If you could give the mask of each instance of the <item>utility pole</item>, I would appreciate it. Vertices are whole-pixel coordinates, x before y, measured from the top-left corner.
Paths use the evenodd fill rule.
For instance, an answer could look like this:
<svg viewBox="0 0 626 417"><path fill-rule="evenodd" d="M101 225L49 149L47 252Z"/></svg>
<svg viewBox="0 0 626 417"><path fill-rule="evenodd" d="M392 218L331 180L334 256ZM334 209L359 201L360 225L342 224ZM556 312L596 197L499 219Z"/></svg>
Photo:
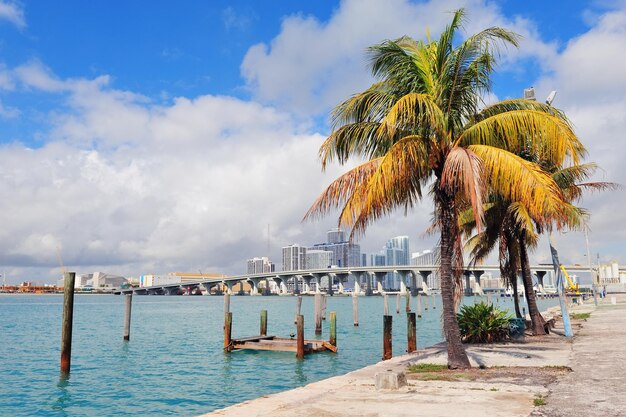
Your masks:
<svg viewBox="0 0 626 417"><path fill-rule="evenodd" d="M591 256L590 253L590 249L588 235L588 230L589 228L586 224L584 230L586 245L587 255L589 267L590 276L592 281L592 290L594 298L594 303L597 308L598 303L597 290L597 280L593 273Z"/></svg>

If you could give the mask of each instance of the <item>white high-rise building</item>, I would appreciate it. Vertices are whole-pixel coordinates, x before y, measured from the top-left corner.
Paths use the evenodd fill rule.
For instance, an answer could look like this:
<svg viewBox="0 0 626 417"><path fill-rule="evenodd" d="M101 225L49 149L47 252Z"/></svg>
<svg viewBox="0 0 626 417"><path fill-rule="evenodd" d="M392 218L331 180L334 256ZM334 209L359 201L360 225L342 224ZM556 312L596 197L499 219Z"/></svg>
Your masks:
<svg viewBox="0 0 626 417"><path fill-rule="evenodd" d="M306 257L307 249L304 247L297 244L293 244L295 245L287 246L282 248L283 261L282 268L283 271L294 271L303 270L307 268L306 263Z"/></svg>
<svg viewBox="0 0 626 417"><path fill-rule="evenodd" d="M333 264L333 251L322 250L308 249L306 253L306 265L307 269L323 269L330 268Z"/></svg>
<svg viewBox="0 0 626 417"><path fill-rule="evenodd" d="M247 274L255 274L266 273L275 271L275 265L270 261L268 257L255 257L247 260Z"/></svg>

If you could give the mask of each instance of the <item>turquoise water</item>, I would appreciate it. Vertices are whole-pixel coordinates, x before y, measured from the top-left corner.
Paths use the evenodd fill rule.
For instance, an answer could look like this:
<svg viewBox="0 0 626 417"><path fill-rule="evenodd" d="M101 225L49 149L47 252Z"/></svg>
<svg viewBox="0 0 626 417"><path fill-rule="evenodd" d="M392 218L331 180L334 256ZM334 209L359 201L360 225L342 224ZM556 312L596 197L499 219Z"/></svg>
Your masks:
<svg viewBox="0 0 626 417"><path fill-rule="evenodd" d="M66 382L59 379L62 295L0 295L0 415L27 416L197 415L253 398L300 386L378 362L382 355L382 297L359 297L359 327L354 327L352 321L352 301L350 297L328 297L327 312L336 311L339 352L308 355L302 362L292 353L241 351L223 354L223 298L214 296L133 296L131 342L123 342L124 296L76 295L75 300L71 376ZM232 297L233 338L259 334L259 310L268 309L268 334L286 337L293 333L296 297ZM418 347L429 346L442 340L440 325L441 299L437 299L435 310L431 307L417 323ZM403 298L400 314L396 314L395 295L389 298L390 311L394 314L393 350L394 356L403 354L406 348L406 318ZM305 338L314 339L313 297L303 297L302 312L305 317ZM539 302L542 309L555 304L553 300ZM324 321L323 338L328 338L328 321Z"/></svg>

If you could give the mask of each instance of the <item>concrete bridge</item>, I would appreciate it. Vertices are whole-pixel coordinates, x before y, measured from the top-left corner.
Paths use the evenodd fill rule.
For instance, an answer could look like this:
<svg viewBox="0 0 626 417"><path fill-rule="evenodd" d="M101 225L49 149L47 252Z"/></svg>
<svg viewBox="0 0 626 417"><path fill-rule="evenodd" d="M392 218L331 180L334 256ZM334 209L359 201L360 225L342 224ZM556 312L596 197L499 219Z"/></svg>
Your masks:
<svg viewBox="0 0 626 417"><path fill-rule="evenodd" d="M429 293L430 289L427 284L428 277L438 270L438 265L403 265L401 266L377 266L334 268L309 270L273 272L269 273L241 275L221 278L211 278L190 282L176 283L146 287L113 290L115 294L161 295L200 294L204 292L210 294L213 289L217 287L216 293L221 294L223 288L230 294L234 293L234 287L238 284L245 282L251 285L250 295L260 295L259 284L263 281L273 281L277 285L279 295L294 294L306 294L322 292L322 279L326 277L327 281L327 293L333 293L333 287L337 286L339 294L345 293L346 284L353 284L353 293L371 295L375 290L384 294L383 281L388 273L397 273L400 278L400 286L399 291L403 293L408 290L415 295L420 290L425 293ZM480 277L486 272L495 271L499 273L499 266L489 265L485 265L465 269L463 273L464 279L464 286L466 294L473 294L470 283L471 276L480 286ZM552 265L536 265L531 268L539 285L543 287L544 276L554 273ZM571 273L582 272L588 272L590 268L581 266L566 266L566 270Z"/></svg>

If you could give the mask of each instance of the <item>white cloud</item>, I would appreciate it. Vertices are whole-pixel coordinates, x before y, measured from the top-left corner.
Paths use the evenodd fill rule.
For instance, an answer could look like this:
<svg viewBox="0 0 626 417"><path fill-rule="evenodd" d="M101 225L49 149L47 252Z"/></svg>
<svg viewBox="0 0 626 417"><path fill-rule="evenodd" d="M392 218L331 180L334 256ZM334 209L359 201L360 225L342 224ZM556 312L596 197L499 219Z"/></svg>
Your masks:
<svg viewBox="0 0 626 417"><path fill-rule="evenodd" d="M596 162L601 168L593 180L616 182L626 186L626 172L623 168L626 157L626 151L623 145L626 128L626 73L622 70L626 65L626 57L623 52L623 46L626 42L626 3L622 10L609 11L596 17L589 31L569 41L562 53L554 57L551 72L536 83L539 97L543 97L552 89L559 91L554 105L563 109L574 124L577 133L589 151L588 161ZM626 204L626 192L621 190L586 195L581 205L591 211L591 232L589 236L593 259L598 252L602 261L615 260L626 262L626 215L623 209ZM568 260L581 262L585 249L584 237L580 233L568 235L561 239L564 253Z"/></svg>
<svg viewBox="0 0 626 417"><path fill-rule="evenodd" d="M10 22L16 26L20 29L26 27L26 22L24 16L24 12L22 8L17 4L13 2L8 1L0 0L0 20L6 20Z"/></svg>
<svg viewBox="0 0 626 417"><path fill-rule="evenodd" d="M351 95L366 88L372 81L367 66L366 48L385 39L394 39L405 34L421 40L425 37L427 27L435 36L450 21L451 11L466 7L468 16L466 31L470 34L490 26L503 26L523 35L522 48L503 50L503 61L510 70L519 59L538 56L548 66L550 58L555 54L556 45L541 41L535 26L529 21L519 18L510 21L504 17L496 5L477 0L455 1L450 0L415 3L405 0L392 0L383 4L375 0L343 0L328 22L321 22L313 17L298 15L288 16L283 22L281 32L268 44L262 43L252 46L248 51L241 66L242 75L257 99L274 103L295 113L307 114L325 111Z"/></svg>

